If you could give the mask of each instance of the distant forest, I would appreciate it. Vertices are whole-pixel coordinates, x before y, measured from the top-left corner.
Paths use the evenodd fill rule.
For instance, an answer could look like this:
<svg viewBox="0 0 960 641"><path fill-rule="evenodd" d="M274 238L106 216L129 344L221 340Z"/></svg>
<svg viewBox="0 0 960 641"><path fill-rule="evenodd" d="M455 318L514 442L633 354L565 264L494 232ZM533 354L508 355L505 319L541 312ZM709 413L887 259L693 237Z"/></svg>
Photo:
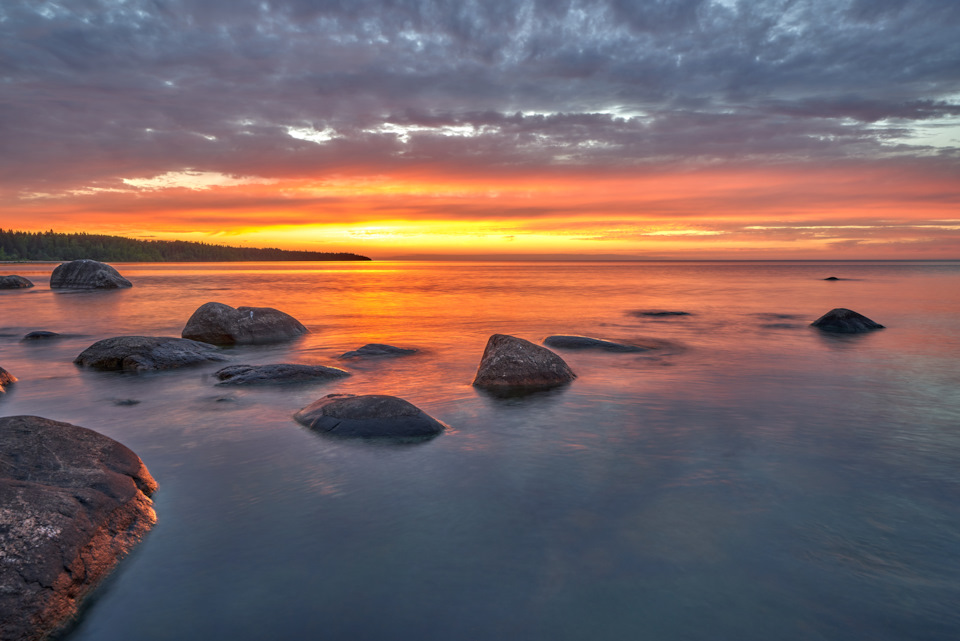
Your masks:
<svg viewBox="0 0 960 641"><path fill-rule="evenodd" d="M80 233L66 234L52 231L40 232L29 232L0 229L0 261L64 261L84 258L102 261L123 262L220 262L243 261L367 261L371 258L351 253L339 253L234 247L187 241L138 240L115 236Z"/></svg>

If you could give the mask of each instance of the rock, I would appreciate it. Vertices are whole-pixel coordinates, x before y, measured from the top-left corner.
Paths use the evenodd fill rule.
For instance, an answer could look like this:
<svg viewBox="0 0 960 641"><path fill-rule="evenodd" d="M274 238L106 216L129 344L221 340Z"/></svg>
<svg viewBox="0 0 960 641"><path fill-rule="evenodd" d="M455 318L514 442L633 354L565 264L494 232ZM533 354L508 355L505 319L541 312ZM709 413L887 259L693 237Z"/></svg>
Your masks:
<svg viewBox="0 0 960 641"><path fill-rule="evenodd" d="M25 341L42 340L61 337L61 335L55 332L43 330L35 330L37 331L32 331L25 335L21 340Z"/></svg>
<svg viewBox="0 0 960 641"><path fill-rule="evenodd" d="M0 395L6 392L5 387L11 384L16 382L18 379L7 371L4 368L0 367Z"/></svg>
<svg viewBox="0 0 960 641"><path fill-rule="evenodd" d="M645 310L637 310L630 313L635 316L648 317L658 317L681 316L687 316L692 314L690 312L682 311Z"/></svg>
<svg viewBox="0 0 960 641"><path fill-rule="evenodd" d="M838 333L857 333L884 328L884 326L854 311L843 308L835 308L814 321L811 325L823 331Z"/></svg>
<svg viewBox="0 0 960 641"><path fill-rule="evenodd" d="M127 370L136 371L169 369L211 362L227 360L216 348L202 342L170 337L121 336L101 340L93 344L76 357L75 364L101 370Z"/></svg>
<svg viewBox="0 0 960 641"><path fill-rule="evenodd" d="M256 366L243 364L229 366L215 372L214 376L220 380L219 385L249 385L292 384L322 382L344 377L351 376L349 372L338 368L323 366L316 366L297 364L273 364Z"/></svg>
<svg viewBox="0 0 960 641"><path fill-rule="evenodd" d="M825 278L822 280L829 281L835 281L842 280L839 278L834 276L830 276L830 277Z"/></svg>
<svg viewBox="0 0 960 641"><path fill-rule="evenodd" d="M472 385L491 390L540 389L553 387L571 382L576 376L560 356L549 350L526 340L503 334L494 334L489 339Z"/></svg>
<svg viewBox="0 0 960 641"><path fill-rule="evenodd" d="M554 335L546 337L543 341L545 345L556 348L571 349L594 349L612 352L638 352L647 351L649 348L626 344L590 337L574 335Z"/></svg>
<svg viewBox="0 0 960 641"><path fill-rule="evenodd" d="M309 331L301 323L291 316L274 308L262 307L244 307L234 308L221 303L209 302L198 308L190 318L182 332L182 337L216 345L251 344L273 343L292 339Z"/></svg>
<svg viewBox="0 0 960 641"><path fill-rule="evenodd" d="M338 357L341 359L347 359L368 357L397 356L407 355L416 353L418 349L396 347L391 345L374 343L365 345L355 350L347 352Z"/></svg>
<svg viewBox="0 0 960 641"><path fill-rule="evenodd" d="M150 496L158 486L138 456L118 442L86 428L33 416L0 417L0 638L6 641L33 641L44 638L76 613L79 601L101 581L157 521Z"/></svg>
<svg viewBox="0 0 960 641"><path fill-rule="evenodd" d="M112 266L98 261L86 259L82 259L64 263L55 268L51 276L50 283L51 289L112 289L132 287L132 283L123 277Z"/></svg>
<svg viewBox="0 0 960 641"><path fill-rule="evenodd" d="M331 394L312 403L295 414L295 420L312 429L335 436L369 438L421 438L434 436L442 432L446 426L407 401L393 396L375 395Z"/></svg>
<svg viewBox="0 0 960 641"><path fill-rule="evenodd" d="M31 288L35 286L30 280L18 275L6 275L4 276L0 276L0 289L10 289Z"/></svg>

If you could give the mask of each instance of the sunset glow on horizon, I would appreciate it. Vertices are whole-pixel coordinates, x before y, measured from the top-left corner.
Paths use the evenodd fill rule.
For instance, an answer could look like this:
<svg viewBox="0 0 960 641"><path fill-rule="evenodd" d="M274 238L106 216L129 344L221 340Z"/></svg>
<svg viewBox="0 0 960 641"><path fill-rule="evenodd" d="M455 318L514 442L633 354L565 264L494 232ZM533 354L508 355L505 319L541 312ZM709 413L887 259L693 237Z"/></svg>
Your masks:
<svg viewBox="0 0 960 641"><path fill-rule="evenodd" d="M960 258L960 48L949 25L960 25L957 5L940 2L769 2L757 6L705 0L629 5L616 2L571 2L553 10L521 0L486 3L358 3L350 10L304 0L252 3L172 1L164 12L149 3L102 0L71 9L52 2L15 2L0 11L0 30L11 45L2 69L5 141L0 167L0 227L322 251L356 252L380 259L431 256L571 256L616 258L805 259Z"/></svg>

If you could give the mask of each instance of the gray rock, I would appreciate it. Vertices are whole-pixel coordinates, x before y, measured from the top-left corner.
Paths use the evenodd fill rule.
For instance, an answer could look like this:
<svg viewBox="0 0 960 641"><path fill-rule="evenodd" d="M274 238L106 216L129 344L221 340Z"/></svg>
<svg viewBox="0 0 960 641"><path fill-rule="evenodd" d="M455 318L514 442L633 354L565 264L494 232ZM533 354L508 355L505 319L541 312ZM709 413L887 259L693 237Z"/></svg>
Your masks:
<svg viewBox="0 0 960 641"><path fill-rule="evenodd" d="M385 344L378 344L377 343L364 345L356 350L346 352L338 357L341 359L347 359L371 357L411 355L415 353L419 350L410 348L402 348Z"/></svg>
<svg viewBox="0 0 960 641"><path fill-rule="evenodd" d="M568 349L593 349L611 352L631 353L636 352L648 351L649 348L610 341L603 339L574 335L555 335L546 337L542 342L549 347Z"/></svg>
<svg viewBox="0 0 960 641"><path fill-rule="evenodd" d="M558 386L571 381L577 377L560 356L545 348L526 340L507 335L494 334L489 339L481 359L473 385L484 389L505 391L513 389L540 389Z"/></svg>
<svg viewBox="0 0 960 641"><path fill-rule="evenodd" d="M330 394L312 403L295 414L295 420L310 428L330 435L346 437L407 439L432 437L442 432L446 426L423 411L405 400L393 396L381 395Z"/></svg>
<svg viewBox="0 0 960 641"><path fill-rule="evenodd" d="M138 456L121 444L92 430L35 416L0 417L0 637L5 641L37 641L55 630L76 613L78 604L114 567L120 558L129 552L157 520L149 496L158 486Z"/></svg>
<svg viewBox="0 0 960 641"><path fill-rule="evenodd" d="M216 348L205 343L172 337L121 336L100 340L89 347L74 359L75 364L101 370L125 370L136 371L169 369L211 362L228 360Z"/></svg>
<svg viewBox="0 0 960 641"><path fill-rule="evenodd" d="M130 282L119 274L116 269L109 265L98 261L86 259L81 259L60 264L51 274L50 285L51 289L112 289L132 287Z"/></svg>
<svg viewBox="0 0 960 641"><path fill-rule="evenodd" d="M21 340L27 341L51 339L60 337L61 335L55 332L43 330L35 330L37 331L32 331L25 335Z"/></svg>
<svg viewBox="0 0 960 641"><path fill-rule="evenodd" d="M884 328L884 326L854 311L843 308L835 308L814 321L811 325L823 331L838 333L859 333Z"/></svg>
<svg viewBox="0 0 960 641"><path fill-rule="evenodd" d="M182 337L216 345L251 344L260 344L287 341L308 332L301 323L291 316L274 308L262 307L244 307L234 308L218 302L209 302L198 308L190 318L182 332Z"/></svg>
<svg viewBox="0 0 960 641"><path fill-rule="evenodd" d="M18 275L5 275L0 277L0 289L10 289L31 288L35 286L30 280Z"/></svg>
<svg viewBox="0 0 960 641"><path fill-rule="evenodd" d="M18 379L7 371L4 368L0 367L0 395L6 392L5 387L11 385L9 384L15 383Z"/></svg>
<svg viewBox="0 0 960 641"><path fill-rule="evenodd" d="M837 281L842 280L839 278L834 276L830 276L830 277L825 278L822 280L829 281Z"/></svg>
<svg viewBox="0 0 960 641"><path fill-rule="evenodd" d="M220 379L218 385L258 385L310 383L323 382L343 377L350 376L349 372L338 368L323 366L316 366L297 364L272 364L255 366L243 364L229 366L215 372L214 376Z"/></svg>

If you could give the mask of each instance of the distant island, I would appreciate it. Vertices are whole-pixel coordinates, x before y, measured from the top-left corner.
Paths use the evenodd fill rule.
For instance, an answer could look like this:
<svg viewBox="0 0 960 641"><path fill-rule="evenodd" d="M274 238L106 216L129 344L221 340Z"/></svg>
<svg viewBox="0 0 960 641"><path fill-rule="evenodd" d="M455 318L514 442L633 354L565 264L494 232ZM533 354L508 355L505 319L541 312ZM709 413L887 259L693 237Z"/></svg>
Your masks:
<svg viewBox="0 0 960 641"><path fill-rule="evenodd" d="M66 261L84 258L112 262L221 262L244 261L370 261L369 257L351 253L284 250L273 248L246 248L187 241L137 240L116 236L81 233L29 232L0 229L0 261Z"/></svg>

